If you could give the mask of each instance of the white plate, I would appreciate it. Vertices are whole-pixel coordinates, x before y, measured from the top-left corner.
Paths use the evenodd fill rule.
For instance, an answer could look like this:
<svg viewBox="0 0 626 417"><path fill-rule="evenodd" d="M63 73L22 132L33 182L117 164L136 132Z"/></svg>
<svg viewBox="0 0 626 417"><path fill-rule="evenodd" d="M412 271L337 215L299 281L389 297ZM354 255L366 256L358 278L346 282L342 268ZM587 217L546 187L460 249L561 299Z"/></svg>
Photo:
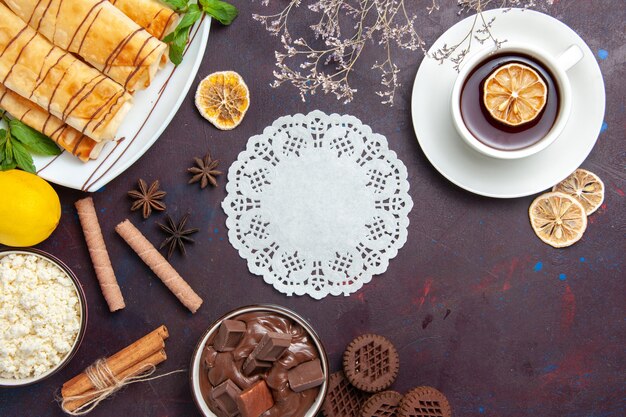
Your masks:
<svg viewBox="0 0 626 417"><path fill-rule="evenodd" d="M418 141L427 158L442 175L455 184L471 192L489 197L504 198L522 197L540 192L559 182L580 166L595 144L603 121L605 106L605 93L602 75L592 52L583 40L568 26L549 16L535 11L518 9L496 9L484 12L486 20L494 18L492 32L496 38L517 42L534 43L549 53L559 54L573 44L577 44L584 53L583 59L567 72L572 86L573 100L571 116L564 131L553 144L538 154L518 160L498 160L478 153L465 144L453 125L450 107L451 90L457 74L449 61L441 65L431 58L425 57L415 78L412 96L412 118ZM429 53L444 46L458 43L468 32L475 17L471 16L458 23L444 33L434 44ZM471 53L491 45L473 42Z"/></svg>
<svg viewBox="0 0 626 417"><path fill-rule="evenodd" d="M38 175L51 182L72 188L87 191L96 191L118 176L144 154L159 137L176 113L185 97L194 79L202 60L208 39L211 19L207 17L193 26L183 62L177 68L170 62L160 70L148 89L135 93L133 107L120 127L117 136L117 140L104 146L98 159L84 163L65 151L57 157L33 157Z"/></svg>

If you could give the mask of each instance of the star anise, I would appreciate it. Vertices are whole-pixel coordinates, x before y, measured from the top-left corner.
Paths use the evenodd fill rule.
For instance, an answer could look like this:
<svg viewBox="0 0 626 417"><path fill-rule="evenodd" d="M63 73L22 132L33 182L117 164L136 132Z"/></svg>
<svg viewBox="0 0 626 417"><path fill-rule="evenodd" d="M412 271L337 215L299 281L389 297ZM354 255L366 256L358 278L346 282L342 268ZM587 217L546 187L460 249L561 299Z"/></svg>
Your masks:
<svg viewBox="0 0 626 417"><path fill-rule="evenodd" d="M209 183L215 187L218 185L215 177L220 175L223 173L215 169L219 165L219 160L213 160L209 152L202 159L197 157L194 158L196 166L188 168L188 172L194 176L189 180L188 184L191 184L200 181L201 188L204 189Z"/></svg>
<svg viewBox="0 0 626 417"><path fill-rule="evenodd" d="M160 182L156 180L148 187L146 182L142 179L139 179L138 184L138 190L130 190L127 195L136 200L133 203L131 207L131 212L142 208L143 218L146 219L151 215L153 209L158 211L162 211L166 209L166 205L161 200L166 195L166 191L159 190Z"/></svg>
<svg viewBox="0 0 626 417"><path fill-rule="evenodd" d="M157 223L164 232L169 235L162 243L159 248L159 250L169 245L167 257L170 258L177 246L179 250L183 255L186 255L185 242L194 243L194 240L188 236L199 231L199 229L195 228L185 229L186 223L189 217L189 213L186 213L176 225L171 216L167 215L167 219L168 225Z"/></svg>

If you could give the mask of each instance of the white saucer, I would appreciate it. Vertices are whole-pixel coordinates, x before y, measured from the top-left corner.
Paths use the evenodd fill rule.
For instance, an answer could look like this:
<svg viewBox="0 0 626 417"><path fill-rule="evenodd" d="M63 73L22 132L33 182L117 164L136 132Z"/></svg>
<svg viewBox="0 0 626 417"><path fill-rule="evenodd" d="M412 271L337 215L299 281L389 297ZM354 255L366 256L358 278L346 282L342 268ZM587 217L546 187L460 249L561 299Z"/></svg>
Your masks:
<svg viewBox="0 0 626 417"><path fill-rule="evenodd" d="M535 194L553 186L579 167L593 148L599 134L603 120L605 107L605 91L601 72L592 52L583 40L568 26L549 16L535 11L518 9L497 9L484 12L486 21L495 17L491 31L497 39L506 39L510 41L534 43L549 53L559 54L573 44L577 44L584 53L583 59L567 72L572 86L573 101L571 114L567 125L559 138L546 149L532 156L516 160L500 160L485 156L475 151L465 144L453 125L450 107L450 98L453 84L457 74L450 62L441 65L431 58L425 57L417 72L412 95L412 115L414 128L419 144L432 165L445 177L458 186L476 194L499 198L513 198ZM467 34L474 18L470 16L447 30L433 45L429 53L440 48L445 44L455 44ZM491 45L473 42L471 53Z"/></svg>

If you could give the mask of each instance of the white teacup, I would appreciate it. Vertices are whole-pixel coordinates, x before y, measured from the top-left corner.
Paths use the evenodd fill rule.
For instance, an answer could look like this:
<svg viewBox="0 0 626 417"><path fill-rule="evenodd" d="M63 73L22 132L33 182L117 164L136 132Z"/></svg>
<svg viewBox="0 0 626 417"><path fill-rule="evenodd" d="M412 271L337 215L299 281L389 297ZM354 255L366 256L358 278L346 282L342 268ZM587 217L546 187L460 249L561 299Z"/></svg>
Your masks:
<svg viewBox="0 0 626 417"><path fill-rule="evenodd" d="M565 127L571 112L572 100L570 83L566 72L583 58L583 52L577 45L573 45L557 56L546 52L541 49L529 44L507 42L499 48L486 48L479 51L467 58L460 70L452 90L451 103L453 122L458 132L467 144L475 150L488 156L501 159L516 159L526 157L541 151L553 143L562 132ZM527 147L513 150L505 150L493 148L487 145L474 136L466 126L461 113L461 93L466 80L475 68L490 56L505 53L527 55L535 60L551 73L559 93L559 107L555 122L547 134L539 141Z"/></svg>

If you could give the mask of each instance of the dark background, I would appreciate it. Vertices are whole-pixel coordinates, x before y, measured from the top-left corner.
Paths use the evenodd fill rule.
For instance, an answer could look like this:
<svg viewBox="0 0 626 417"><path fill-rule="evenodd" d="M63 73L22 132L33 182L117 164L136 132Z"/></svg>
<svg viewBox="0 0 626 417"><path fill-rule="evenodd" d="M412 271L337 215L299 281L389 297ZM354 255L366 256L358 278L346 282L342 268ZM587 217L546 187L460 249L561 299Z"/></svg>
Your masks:
<svg viewBox="0 0 626 417"><path fill-rule="evenodd" d="M63 383L100 357L110 355L161 324L167 325L172 335L167 344L168 361L158 367L160 372L187 368L196 341L215 318L240 305L269 302L284 305L305 316L319 332L336 371L344 348L354 336L372 331L389 337L398 348L402 364L394 389L403 392L416 385L432 385L449 396L455 416L622 417L625 413L624 332L625 174L624 80L626 7L622 1L557 1L541 8L577 31L596 55L605 80L607 96L605 125L595 148L582 166L599 174L606 184L605 204L591 217L583 240L572 247L558 251L542 243L529 228L527 209L534 196L502 201L473 195L446 181L428 162L417 144L410 118L410 89L423 54L416 52L397 52L402 85L394 107L383 106L374 92L379 88L378 74L369 69L381 51L367 52L353 74L352 84L359 90L352 103L345 105L331 96L317 94L304 103L290 84L272 90L273 50L280 50L280 43L251 18L251 14L278 10L276 0L268 10L256 2L235 0L241 14L230 28L213 25L205 58L192 89L164 134L140 160L94 196L105 239L128 307L111 315L99 291L73 203L87 194L57 186L63 208L61 223L50 239L37 246L58 256L74 270L85 288L89 306L89 321L85 338L75 359L54 377L30 387L0 390L0 416L63 416L54 398ZM285 297L252 273L228 242L221 202L225 196L225 175L219 179L220 188L203 190L186 184L193 157L211 150L225 173L251 135L258 133L278 116L315 110L353 114L385 137L407 166L413 202L408 240L384 273L351 297L327 297L319 302L307 297ZM160 212L143 222L139 212L130 212L127 191L134 188L138 178L161 181L169 214L177 218L189 209L190 225L200 229L186 259L176 255L171 263L205 300L197 314L191 315L114 232L114 225L129 217L155 245L164 238L155 223L166 219ZM91 416L198 416L190 392L187 372L132 386L101 404ZM241 126L230 132L218 131L200 117L192 101L197 82L213 70L237 70L249 85L253 104ZM416 26L429 45L450 26L462 19L454 0L441 0L442 9L428 16L425 8L431 1L407 2L410 11L419 14ZM302 7L297 16L308 14Z"/></svg>

